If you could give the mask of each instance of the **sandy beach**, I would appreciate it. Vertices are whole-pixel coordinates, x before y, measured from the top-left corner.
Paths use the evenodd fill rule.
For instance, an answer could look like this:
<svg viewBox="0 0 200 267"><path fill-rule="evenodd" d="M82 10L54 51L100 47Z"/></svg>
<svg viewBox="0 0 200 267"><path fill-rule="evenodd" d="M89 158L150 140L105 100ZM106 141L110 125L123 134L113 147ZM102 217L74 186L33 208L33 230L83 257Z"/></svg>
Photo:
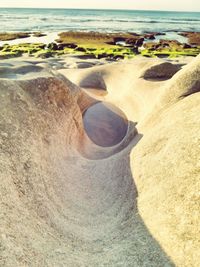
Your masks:
<svg viewBox="0 0 200 267"><path fill-rule="evenodd" d="M67 266L71 267L82 266L86 267L103 266L147 267L163 266L195 267L199 266L199 203L200 177L199 173L200 113L200 57L156 58L148 58L140 55L134 58L115 61L104 58L83 58L72 55L44 58L25 56L0 60L0 102L1 106L0 121L0 221L1 244L0 249L0 266Z"/></svg>

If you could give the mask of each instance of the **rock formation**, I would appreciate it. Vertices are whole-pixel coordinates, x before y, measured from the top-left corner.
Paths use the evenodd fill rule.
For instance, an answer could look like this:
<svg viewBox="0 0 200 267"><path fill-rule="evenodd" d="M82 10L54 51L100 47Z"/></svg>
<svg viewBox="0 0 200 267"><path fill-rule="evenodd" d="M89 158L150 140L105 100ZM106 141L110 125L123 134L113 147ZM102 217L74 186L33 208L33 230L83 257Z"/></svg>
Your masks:
<svg viewBox="0 0 200 267"><path fill-rule="evenodd" d="M181 267L198 266L200 256L198 232L199 228L199 213L200 167L199 162L200 126L200 82L200 56L181 69L180 63L167 64L168 71L163 72L164 61L141 58L130 61L93 67L88 69L66 70L53 71L49 68L43 68L41 62L22 61L14 66L10 63L1 62L0 97L1 108L0 117L0 250L0 266L85 266L134 267L177 266ZM99 101L119 108L126 116L128 127L124 137L117 144L106 146L99 146L92 141L84 129L83 115L86 110ZM108 124L104 124L108 139L111 131ZM101 120L96 119L91 122L98 127ZM95 88L93 77L102 88ZM159 76L162 71L162 80L156 80ZM98 94L103 88L104 94ZM158 75L154 75L155 69Z"/></svg>

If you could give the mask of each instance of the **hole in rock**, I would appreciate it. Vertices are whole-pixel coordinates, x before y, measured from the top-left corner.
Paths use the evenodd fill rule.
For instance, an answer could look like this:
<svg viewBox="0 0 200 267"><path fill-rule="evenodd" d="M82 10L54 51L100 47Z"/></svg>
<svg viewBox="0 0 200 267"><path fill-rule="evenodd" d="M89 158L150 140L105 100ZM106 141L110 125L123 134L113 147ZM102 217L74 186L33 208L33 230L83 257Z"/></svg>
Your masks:
<svg viewBox="0 0 200 267"><path fill-rule="evenodd" d="M128 126L128 121L124 113L118 108L108 103L103 102L99 102L89 107L84 113L83 116L83 121L85 130L89 138L96 144L100 146L107 147L113 146L121 142L125 136L127 132Z"/></svg>

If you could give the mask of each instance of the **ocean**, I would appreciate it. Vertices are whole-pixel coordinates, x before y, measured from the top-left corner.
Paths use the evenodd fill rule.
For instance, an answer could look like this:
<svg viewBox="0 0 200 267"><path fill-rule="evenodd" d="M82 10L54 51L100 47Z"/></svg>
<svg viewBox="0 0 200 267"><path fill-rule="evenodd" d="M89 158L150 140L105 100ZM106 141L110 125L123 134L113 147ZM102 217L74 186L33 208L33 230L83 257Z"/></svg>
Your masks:
<svg viewBox="0 0 200 267"><path fill-rule="evenodd" d="M0 19L1 25L0 32L11 31L32 31L55 32L74 30L89 31L114 32L131 32L140 33L153 31L169 33L183 31L200 31L200 12L195 13L193 12L179 12L157 11L141 11L119 10L97 10L63 9L44 9L0 8Z"/></svg>

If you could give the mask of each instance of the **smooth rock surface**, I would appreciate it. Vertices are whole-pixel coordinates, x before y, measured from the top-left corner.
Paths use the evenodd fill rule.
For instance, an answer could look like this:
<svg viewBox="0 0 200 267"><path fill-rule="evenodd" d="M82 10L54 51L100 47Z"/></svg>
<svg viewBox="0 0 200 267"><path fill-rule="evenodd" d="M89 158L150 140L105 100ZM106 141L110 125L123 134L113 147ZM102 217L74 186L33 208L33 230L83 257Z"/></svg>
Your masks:
<svg viewBox="0 0 200 267"><path fill-rule="evenodd" d="M88 69L61 69L57 71L51 70L52 62L47 59L48 69L41 66L42 60L32 61L22 58L20 62L10 60L1 62L2 74L0 81L0 207L0 266L10 267L21 266L59 267L63 266L74 267L155 267L159 266L198 267L200 263L199 235L200 171L199 151L200 137L200 89L199 85L200 73L200 56L187 65L185 60L173 63L178 64L185 64L172 78L152 81L142 78L142 74L165 61L161 60L138 58L129 61L93 67ZM97 146L85 133L82 113L98 101L109 102L124 113L128 121L128 130L122 141L111 147ZM92 85L102 85L107 94L97 94L86 89L81 89L80 84L87 80L87 86L93 77L97 80ZM14 74L12 81L5 73ZM29 71L24 71L26 63ZM68 63L66 58L61 64Z"/></svg>

